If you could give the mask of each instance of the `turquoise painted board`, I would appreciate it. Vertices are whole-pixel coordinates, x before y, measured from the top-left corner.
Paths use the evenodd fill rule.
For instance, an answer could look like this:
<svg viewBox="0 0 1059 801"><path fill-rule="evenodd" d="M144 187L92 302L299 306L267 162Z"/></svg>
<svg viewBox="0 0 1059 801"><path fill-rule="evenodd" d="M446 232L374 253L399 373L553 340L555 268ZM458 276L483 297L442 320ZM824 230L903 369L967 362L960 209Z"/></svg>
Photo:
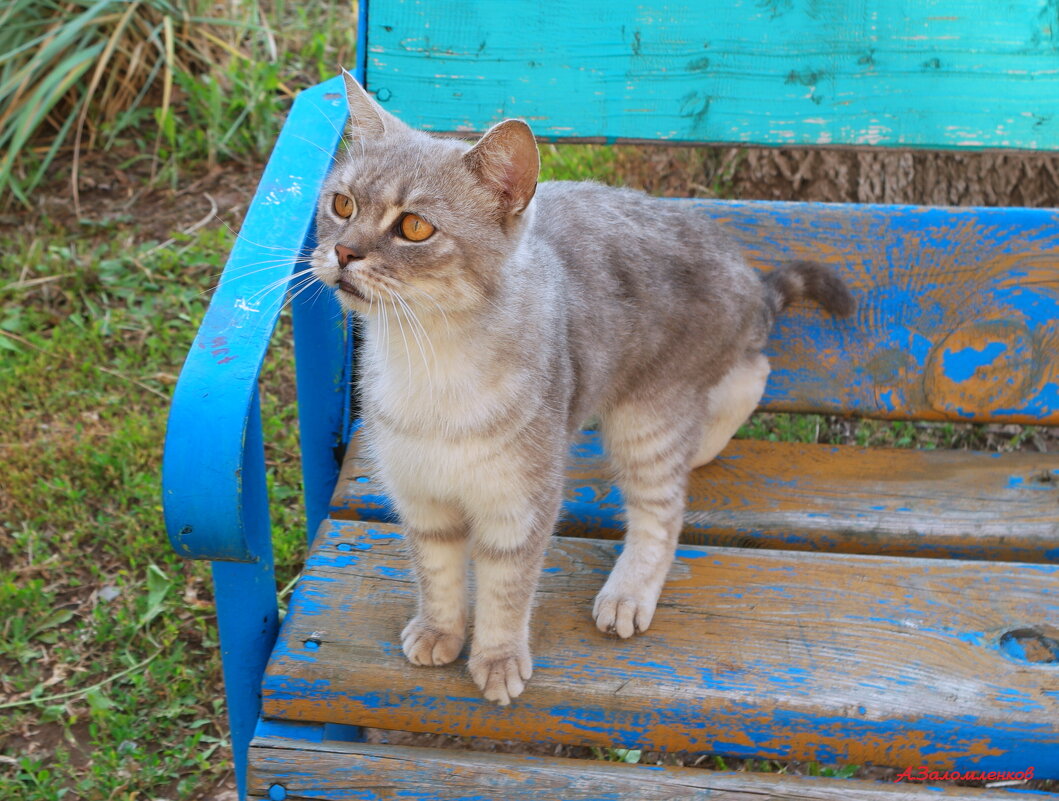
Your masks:
<svg viewBox="0 0 1059 801"><path fill-rule="evenodd" d="M707 0L698 2L646 3L635 0L539 0L399 2L372 2L367 15L366 85L388 109L413 126L434 131L480 131L504 117L525 117L543 140L651 140L782 145L877 145L909 147L1059 149L1059 3L1055 0Z"/></svg>

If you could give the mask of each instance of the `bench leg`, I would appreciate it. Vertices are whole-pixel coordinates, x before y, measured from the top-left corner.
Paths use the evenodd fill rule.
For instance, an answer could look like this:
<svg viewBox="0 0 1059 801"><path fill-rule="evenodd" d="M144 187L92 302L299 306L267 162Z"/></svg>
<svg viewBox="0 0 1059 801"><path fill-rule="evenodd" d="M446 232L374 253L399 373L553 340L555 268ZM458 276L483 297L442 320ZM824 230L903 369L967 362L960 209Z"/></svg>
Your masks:
<svg viewBox="0 0 1059 801"><path fill-rule="evenodd" d="M272 562L270 558L267 563L213 563L213 570L224 679L239 798L243 801L246 797L246 777L248 748L259 716L261 703L261 680L278 630L276 596Z"/></svg>
<svg viewBox="0 0 1059 801"><path fill-rule="evenodd" d="M245 799L248 748L260 713L262 677L278 631L278 610L273 563L259 400L256 393L249 412L242 469L243 483L243 516L247 540L258 561L252 563L212 562L222 662L239 798Z"/></svg>

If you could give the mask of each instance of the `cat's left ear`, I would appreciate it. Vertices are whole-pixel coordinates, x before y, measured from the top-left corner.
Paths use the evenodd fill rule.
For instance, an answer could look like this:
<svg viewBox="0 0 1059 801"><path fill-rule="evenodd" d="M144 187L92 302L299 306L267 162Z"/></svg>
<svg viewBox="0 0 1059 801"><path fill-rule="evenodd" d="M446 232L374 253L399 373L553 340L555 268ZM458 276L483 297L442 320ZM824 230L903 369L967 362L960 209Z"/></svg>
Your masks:
<svg viewBox="0 0 1059 801"><path fill-rule="evenodd" d="M480 181L497 194L502 211L506 214L519 214L528 206L535 193L540 167L539 153L531 129L523 120L508 119L492 127L464 157L465 164Z"/></svg>
<svg viewBox="0 0 1059 801"><path fill-rule="evenodd" d="M347 102L350 114L350 128L354 137L370 139L381 138L388 130L392 132L404 124L382 108L348 71L342 70L346 91Z"/></svg>

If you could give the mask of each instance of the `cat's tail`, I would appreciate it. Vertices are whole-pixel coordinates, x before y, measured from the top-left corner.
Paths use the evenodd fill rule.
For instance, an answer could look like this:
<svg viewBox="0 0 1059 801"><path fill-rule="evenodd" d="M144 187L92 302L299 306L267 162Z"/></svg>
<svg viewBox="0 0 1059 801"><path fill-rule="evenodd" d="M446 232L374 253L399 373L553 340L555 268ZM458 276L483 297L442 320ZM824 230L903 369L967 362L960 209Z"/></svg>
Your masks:
<svg viewBox="0 0 1059 801"><path fill-rule="evenodd" d="M764 277L767 298L774 315L782 311L793 301L805 298L812 300L836 317L848 317L855 311L856 303L846 284L829 267L808 261L795 261L783 265L773 270Z"/></svg>

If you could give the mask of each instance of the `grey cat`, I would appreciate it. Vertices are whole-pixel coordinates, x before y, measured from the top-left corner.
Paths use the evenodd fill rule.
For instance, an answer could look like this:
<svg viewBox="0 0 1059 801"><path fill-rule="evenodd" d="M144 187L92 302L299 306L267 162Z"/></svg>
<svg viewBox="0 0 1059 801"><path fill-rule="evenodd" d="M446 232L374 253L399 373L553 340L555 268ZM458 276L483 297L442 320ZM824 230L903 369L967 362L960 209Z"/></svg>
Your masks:
<svg viewBox="0 0 1059 801"><path fill-rule="evenodd" d="M441 665L455 660L465 641L469 615L467 573L473 556L476 578L475 623L468 669L486 698L504 705L521 693L533 670L528 642L532 602L545 550L559 513L566 455L575 432L595 414L626 503L626 545L595 601L592 615L599 630L625 638L648 629L681 531L688 472L714 458L759 403L769 369L762 350L776 314L792 300L807 296L835 315L849 315L855 305L845 285L826 268L804 262L787 265L760 279L716 225L689 204L591 183L549 182L538 185L539 155L530 127L520 120L504 120L473 145L412 130L384 110L347 74L352 137L346 158L335 165L319 200L313 274L336 291L342 306L363 316L365 324L361 382L366 442L403 523L419 586L418 611L401 634L405 656L416 665Z"/></svg>

